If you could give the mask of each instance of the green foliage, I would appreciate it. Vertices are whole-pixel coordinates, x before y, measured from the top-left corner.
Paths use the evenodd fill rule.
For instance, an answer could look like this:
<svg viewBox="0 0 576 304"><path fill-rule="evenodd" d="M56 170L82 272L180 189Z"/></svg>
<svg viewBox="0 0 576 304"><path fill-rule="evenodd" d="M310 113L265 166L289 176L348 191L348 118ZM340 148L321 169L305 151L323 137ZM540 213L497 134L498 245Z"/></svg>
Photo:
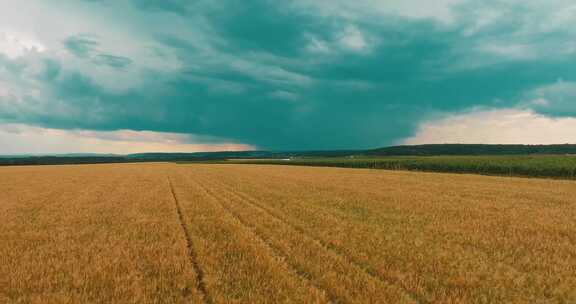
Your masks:
<svg viewBox="0 0 576 304"><path fill-rule="evenodd" d="M504 156L517 155L557 155L576 154L576 145L570 144L542 145L523 145L505 144L501 145L487 144L426 144L424 145L411 145L387 147L373 150L365 151L364 154L370 156L438 156L457 155L461 156L470 155L487 155L491 156L498 155Z"/></svg>
<svg viewBox="0 0 576 304"><path fill-rule="evenodd" d="M395 170L407 170L456 173L468 173L494 175L563 178L568 179L574 179L576 174L576 156L431 156L429 157L390 157L368 158L311 158L293 159L289 161L268 160L256 161L242 161L242 163L277 164L313 166L380 169Z"/></svg>

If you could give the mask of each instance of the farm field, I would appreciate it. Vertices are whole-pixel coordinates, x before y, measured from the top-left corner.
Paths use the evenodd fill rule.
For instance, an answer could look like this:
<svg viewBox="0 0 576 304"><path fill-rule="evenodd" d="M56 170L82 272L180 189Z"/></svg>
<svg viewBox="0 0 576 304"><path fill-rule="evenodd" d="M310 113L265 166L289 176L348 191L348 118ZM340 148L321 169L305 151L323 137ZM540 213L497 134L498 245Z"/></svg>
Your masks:
<svg viewBox="0 0 576 304"><path fill-rule="evenodd" d="M231 160L232 163L292 165L305 166L360 168L396 170L454 173L468 173L488 175L534 177L568 179L576 179L576 155L489 155L467 156L451 156L411 156L359 157L335 158L328 157L316 158L296 158L288 160Z"/></svg>
<svg viewBox="0 0 576 304"><path fill-rule="evenodd" d="M265 165L149 163L71 166L0 167L0 303L571 303L576 302L576 187L574 181L376 170Z"/></svg>

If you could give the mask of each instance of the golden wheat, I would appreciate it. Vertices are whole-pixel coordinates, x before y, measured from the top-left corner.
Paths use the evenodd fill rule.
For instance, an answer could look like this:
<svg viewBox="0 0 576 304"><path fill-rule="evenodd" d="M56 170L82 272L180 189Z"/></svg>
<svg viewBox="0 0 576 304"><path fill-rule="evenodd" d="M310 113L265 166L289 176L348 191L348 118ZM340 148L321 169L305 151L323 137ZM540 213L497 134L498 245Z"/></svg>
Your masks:
<svg viewBox="0 0 576 304"><path fill-rule="evenodd" d="M328 168L252 165L211 165L133 164L129 165L104 165L0 168L0 302L17 303L324 303L491 303L576 302L576 183L569 181Z"/></svg>

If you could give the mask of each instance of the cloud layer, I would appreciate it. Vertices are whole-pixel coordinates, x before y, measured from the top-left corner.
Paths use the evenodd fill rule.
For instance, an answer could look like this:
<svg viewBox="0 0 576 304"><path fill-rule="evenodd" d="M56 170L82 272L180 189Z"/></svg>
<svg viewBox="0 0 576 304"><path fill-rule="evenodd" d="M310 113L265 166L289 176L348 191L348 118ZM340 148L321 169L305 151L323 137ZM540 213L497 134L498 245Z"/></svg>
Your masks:
<svg viewBox="0 0 576 304"><path fill-rule="evenodd" d="M103 132L102 131L63 130L35 127L19 124L0 124L0 143L10 143L3 147L2 154L7 155L38 154L92 153L121 154L152 152L184 152L205 151L209 152L222 151L240 151L255 150L251 146L220 141L214 144L211 140L181 134L124 130Z"/></svg>
<svg viewBox="0 0 576 304"><path fill-rule="evenodd" d="M280 2L265 0L241 1L124 0L56 1L31 0L0 4L0 120L10 124L20 124L49 129L112 132L119 130L145 131L222 138L222 143L234 142L264 149L315 149L368 148L397 143L421 131L421 125L438 113L457 113L479 107L499 109L522 109L551 118L573 116L576 46L572 24L576 21L576 6L565 0L495 1L452 0L420 1L351 1L297 0Z"/></svg>
<svg viewBox="0 0 576 304"><path fill-rule="evenodd" d="M421 125L415 135L402 141L402 144L454 143L462 143L473 144L477 143L498 144L553 144L576 143L576 118L550 118L529 110L511 109L504 109L500 110L483 110L451 115L443 118L426 122Z"/></svg>

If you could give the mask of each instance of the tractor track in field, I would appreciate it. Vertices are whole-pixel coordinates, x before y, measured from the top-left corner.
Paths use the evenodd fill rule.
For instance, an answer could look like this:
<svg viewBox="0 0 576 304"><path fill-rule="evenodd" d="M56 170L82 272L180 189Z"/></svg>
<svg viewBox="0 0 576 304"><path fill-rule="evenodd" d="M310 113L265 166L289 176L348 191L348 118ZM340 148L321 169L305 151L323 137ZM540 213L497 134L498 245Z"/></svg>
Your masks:
<svg viewBox="0 0 576 304"><path fill-rule="evenodd" d="M395 279L384 276L369 266L342 252L342 250L336 246L332 245L317 237L308 233L302 228L289 222L285 219L262 205L254 197L231 189L229 185L219 182L228 192L233 194L241 200L287 226L297 232L313 241L326 250L345 260L348 263L361 270L369 276L378 281L387 285L396 287L400 290L412 301L419 304L425 304L429 302L420 295L406 288Z"/></svg>
<svg viewBox="0 0 576 304"><path fill-rule="evenodd" d="M494 260L511 271L518 273L522 273L526 274L527 272L522 270L514 264L497 260L491 255L491 251L476 244L468 242L457 242L457 244L461 246L469 249L472 251L481 253L489 259ZM392 278L388 278L373 270L368 266L363 266L365 263L359 262L360 266L366 268L366 271L373 272L373 275L381 277L382 280L390 281L397 285L402 286L400 283L394 283L398 281ZM307 185L307 183L294 178L290 178L292 183L301 187ZM257 199L247 194L243 193L236 194L245 196L248 200L257 201ZM328 216L335 216L331 214L326 210L321 210L322 213ZM355 193L361 193L356 190L352 189L346 189L346 191L351 191ZM334 247L334 250L341 252L341 249L337 247L329 245L330 247ZM417 302L422 303L428 303L429 301L422 299ZM339 189L337 188L323 188L329 190ZM325 207L320 209L326 209ZM347 255L343 253L341 255ZM416 297L419 299L422 297ZM405 289L404 287L401 288Z"/></svg>
<svg viewBox="0 0 576 304"><path fill-rule="evenodd" d="M235 212L224 204L215 193L199 182L194 181L206 194L207 196L211 198L242 227L253 236L255 240L269 252L273 258L275 260L289 273L295 276L305 283L319 292L324 294L328 300L328 303L340 303L343 301L325 289L316 284L308 278L309 274L302 270L298 267L288 262L288 257L279 249L268 241L266 237L262 236L253 225L251 225L245 221Z"/></svg>
<svg viewBox="0 0 576 304"><path fill-rule="evenodd" d="M185 222L184 217L180 203L177 196L171 179L169 175L167 176L171 192L175 205L178 218L186 243L188 254L189 261L193 269L196 276L196 288L199 294L202 299L203 303L208 304L212 304L212 301L207 291L206 286L204 282L204 274L202 269L199 264L196 252L194 248L192 239Z"/></svg>

